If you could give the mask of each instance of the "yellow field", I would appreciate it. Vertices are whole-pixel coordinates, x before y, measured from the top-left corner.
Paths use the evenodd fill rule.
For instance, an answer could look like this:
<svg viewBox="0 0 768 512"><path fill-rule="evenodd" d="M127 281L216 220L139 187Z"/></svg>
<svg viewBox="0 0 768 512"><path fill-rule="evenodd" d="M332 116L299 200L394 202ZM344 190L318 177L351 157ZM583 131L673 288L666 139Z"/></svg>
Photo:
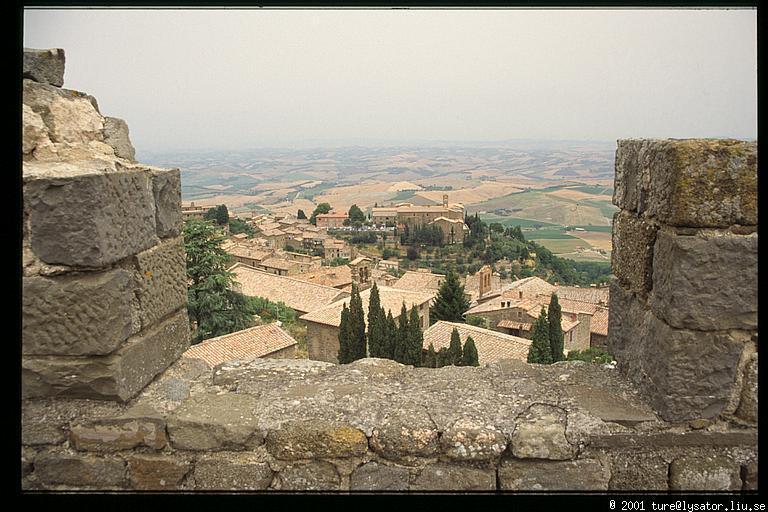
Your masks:
<svg viewBox="0 0 768 512"><path fill-rule="evenodd" d="M586 199L606 200L610 201L612 198L612 196L602 195L598 195L586 193L577 190L567 189L562 189L554 191L545 193L548 195L559 197L566 199L577 200L575 201Z"/></svg>
<svg viewBox="0 0 768 512"><path fill-rule="evenodd" d="M612 237L611 233L595 232L583 231L585 232L577 231L569 231L568 234L579 238L583 240L591 246L608 251L612 251L612 243L611 241Z"/></svg>
<svg viewBox="0 0 768 512"><path fill-rule="evenodd" d="M461 203L466 206L509 194L522 190L514 184L503 182L483 182L479 185L474 187L447 191L421 191L416 194L420 196L441 203L443 194L448 194L449 198L449 203Z"/></svg>

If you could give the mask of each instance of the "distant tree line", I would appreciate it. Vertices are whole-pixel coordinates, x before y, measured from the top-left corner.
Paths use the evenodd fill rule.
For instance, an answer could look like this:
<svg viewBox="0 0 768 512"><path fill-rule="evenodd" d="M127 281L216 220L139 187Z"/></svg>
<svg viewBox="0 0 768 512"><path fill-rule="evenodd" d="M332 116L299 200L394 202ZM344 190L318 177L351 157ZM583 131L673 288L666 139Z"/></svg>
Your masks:
<svg viewBox="0 0 768 512"><path fill-rule="evenodd" d="M400 235L400 245L423 245L441 247L444 245L444 232L437 226L433 225L419 226L420 225L412 226L406 223Z"/></svg>

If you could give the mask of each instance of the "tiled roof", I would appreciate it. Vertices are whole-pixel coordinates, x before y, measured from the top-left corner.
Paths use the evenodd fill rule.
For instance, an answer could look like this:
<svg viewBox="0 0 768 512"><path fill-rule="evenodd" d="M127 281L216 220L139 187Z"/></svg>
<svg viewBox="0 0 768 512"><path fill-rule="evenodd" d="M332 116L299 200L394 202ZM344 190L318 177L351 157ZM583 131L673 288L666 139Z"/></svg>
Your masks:
<svg viewBox="0 0 768 512"><path fill-rule="evenodd" d="M504 290L503 296L513 298L519 297L519 292L523 291L523 297L530 295L545 294L549 295L555 291L555 287L537 276L527 277L513 282L507 286Z"/></svg>
<svg viewBox="0 0 768 512"><path fill-rule="evenodd" d="M282 226L280 224L276 222L269 221L267 222L263 222L257 225L263 231L267 231L277 229L278 229Z"/></svg>
<svg viewBox="0 0 768 512"><path fill-rule="evenodd" d="M282 231L278 229L273 229L271 230L266 230L261 232L261 236L267 237L274 236L282 236L286 234Z"/></svg>
<svg viewBox="0 0 768 512"><path fill-rule="evenodd" d="M232 247L227 248L225 251L234 256L253 259L259 261L261 261L269 257L274 253L270 250L266 251L251 247L241 245L237 245Z"/></svg>
<svg viewBox="0 0 768 512"><path fill-rule="evenodd" d="M182 357L203 360L210 368L228 361L256 357L262 357L297 344L296 340L283 330L275 323L254 327L206 340L191 347L183 353Z"/></svg>
<svg viewBox="0 0 768 512"><path fill-rule="evenodd" d="M352 265L356 265L366 260L371 261L372 261L371 258L369 258L365 256L359 256L353 260L348 264Z"/></svg>
<svg viewBox="0 0 768 512"><path fill-rule="evenodd" d="M432 221L433 223L439 221L446 221L450 223L458 224L459 223L463 224L463 220L459 219L451 219L443 216L439 216L441 217L438 217Z"/></svg>
<svg viewBox="0 0 768 512"><path fill-rule="evenodd" d="M238 288L244 295L262 297L274 302L283 302L289 307L299 312L309 312L323 307L342 297L344 292L335 288L320 285L299 280L292 277L274 275L243 264L237 264L228 269L235 274L235 279L239 284Z"/></svg>
<svg viewBox="0 0 768 512"><path fill-rule="evenodd" d="M477 349L479 362L482 365L504 359L514 359L526 361L531 341L526 339L466 324L438 321L424 332L424 346L426 350L431 342L437 352L442 347L449 347L451 334L454 328L458 330L463 346L468 336L472 337Z"/></svg>
<svg viewBox="0 0 768 512"><path fill-rule="evenodd" d="M378 287L380 296L381 306L386 312L391 311L393 316L397 318L400 314L402 304L404 301L409 312L413 304L418 306L430 301L434 297L434 293L422 292L417 292L385 287ZM340 325L341 313L343 304L349 305L349 298L344 298L329 305L313 311L300 317L302 320L314 322L338 327ZM360 294L366 319L368 312L368 303L370 295L370 288L360 292Z"/></svg>
<svg viewBox="0 0 768 512"><path fill-rule="evenodd" d="M608 332L608 308L598 307L595 312L593 316L591 321L590 328L591 332L600 335L607 336Z"/></svg>
<svg viewBox="0 0 768 512"><path fill-rule="evenodd" d="M406 273L396 281L394 288L416 291L431 290L438 291L441 283L446 276L441 274L436 274L424 272L418 272L406 271Z"/></svg>
<svg viewBox="0 0 768 512"><path fill-rule="evenodd" d="M279 269L280 270L288 270L296 265L294 263L289 261L283 258L271 257L260 262L259 265L266 267Z"/></svg>
<svg viewBox="0 0 768 512"><path fill-rule="evenodd" d="M312 283L338 288L348 285L352 283L351 270L347 265L342 265L335 267L322 267L316 270L293 276L296 279Z"/></svg>
<svg viewBox="0 0 768 512"><path fill-rule="evenodd" d="M609 297L609 288L605 287L601 288L565 286L557 286L556 292L559 298L562 298L598 304L603 303L607 305Z"/></svg>

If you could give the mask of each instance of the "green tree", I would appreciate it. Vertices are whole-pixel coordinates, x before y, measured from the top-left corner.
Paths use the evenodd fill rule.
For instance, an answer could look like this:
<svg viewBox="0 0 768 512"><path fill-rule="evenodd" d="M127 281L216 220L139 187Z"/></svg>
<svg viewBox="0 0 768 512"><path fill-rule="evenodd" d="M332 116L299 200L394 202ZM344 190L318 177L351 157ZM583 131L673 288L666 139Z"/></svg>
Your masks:
<svg viewBox="0 0 768 512"><path fill-rule="evenodd" d="M350 352L352 361L366 357L366 329L362 302L357 285L353 282L352 287L352 293L349 304L350 336Z"/></svg>
<svg viewBox="0 0 768 512"><path fill-rule="evenodd" d="M386 317L381 306L378 288L374 281L370 291L368 318L368 349L370 357L385 358L386 354L387 339L386 334Z"/></svg>
<svg viewBox="0 0 768 512"><path fill-rule="evenodd" d="M399 325L397 331L397 336L395 343L393 354L393 359L398 362L406 364L409 327L408 314L405 303L403 301L399 321Z"/></svg>
<svg viewBox="0 0 768 512"><path fill-rule="evenodd" d="M366 221L366 217L363 211L354 203L350 208L348 212L348 217L351 222L358 222L362 223Z"/></svg>
<svg viewBox="0 0 768 512"><path fill-rule="evenodd" d="M464 322L463 315L469 308L469 301L465 295L464 286L460 284L457 274L452 269L448 274L446 278L441 284L430 312L430 318L434 321L441 320L453 322Z"/></svg>
<svg viewBox="0 0 768 512"><path fill-rule="evenodd" d="M450 341L447 353L447 360L444 361L444 365L453 365L457 366L461 364L462 356L462 346L459 332L455 327L451 333Z"/></svg>
<svg viewBox="0 0 768 512"><path fill-rule="evenodd" d="M297 213L297 219L301 220L306 219L307 219L307 217L305 213L302 209L299 209Z"/></svg>
<svg viewBox="0 0 768 512"><path fill-rule="evenodd" d="M424 367L433 368L437 368L437 353L435 350L433 343L430 342L429 346L422 365Z"/></svg>
<svg viewBox="0 0 768 512"><path fill-rule="evenodd" d="M549 327L547 318L547 314L543 306L540 314L534 323L529 351L527 359L528 363L552 364L552 360L551 349L549 341Z"/></svg>
<svg viewBox="0 0 768 512"><path fill-rule="evenodd" d="M229 214L226 205L222 204L210 209L206 212L204 216L204 220L213 221L220 226L226 225L229 221Z"/></svg>
<svg viewBox="0 0 768 512"><path fill-rule="evenodd" d="M229 221L229 231L232 235L240 233L246 233L250 239L253 237L255 233L254 229L251 225L246 222L236 218L231 218Z"/></svg>
<svg viewBox="0 0 768 512"><path fill-rule="evenodd" d="M406 359L405 364L409 364L417 367L421 365L423 346L423 334L420 327L420 319L417 306L413 305L410 311L410 317L408 323L408 331L406 355Z"/></svg>
<svg viewBox="0 0 768 512"><path fill-rule="evenodd" d="M463 347L462 356L462 360L461 362L462 366L479 366L479 360L477 350L474 341L471 336L468 336Z"/></svg>
<svg viewBox="0 0 768 512"><path fill-rule="evenodd" d="M441 347L437 354L436 359L436 367L438 368L452 364L451 361L451 356L449 350L445 347Z"/></svg>
<svg viewBox="0 0 768 512"><path fill-rule="evenodd" d="M383 351L383 357L395 360L395 348L397 345L397 341L399 333L397 324L393 316L391 311L388 310L386 318L386 345Z"/></svg>
<svg viewBox="0 0 768 512"><path fill-rule="evenodd" d="M216 228L208 221L191 220L185 223L183 233L185 245L188 286L188 312L193 334L191 342L196 343L206 339L244 329L254 324L253 315L244 296L231 288L235 284L234 275L226 270L230 256L220 247L225 238L218 234Z"/></svg>
<svg viewBox="0 0 768 512"><path fill-rule="evenodd" d="M549 305L548 313L549 340L553 362L564 361L565 357L563 353L564 347L564 335L562 329L562 315L557 294L552 293Z"/></svg>
<svg viewBox="0 0 768 512"><path fill-rule="evenodd" d="M353 361L351 354L351 335L349 313L346 303L344 303L341 314L340 328L338 337L339 341L339 349L337 357L340 364L346 364Z"/></svg>
<svg viewBox="0 0 768 512"><path fill-rule="evenodd" d="M329 213L332 209L330 203L320 203L314 210L309 220L310 224L316 225L316 219L317 215Z"/></svg>

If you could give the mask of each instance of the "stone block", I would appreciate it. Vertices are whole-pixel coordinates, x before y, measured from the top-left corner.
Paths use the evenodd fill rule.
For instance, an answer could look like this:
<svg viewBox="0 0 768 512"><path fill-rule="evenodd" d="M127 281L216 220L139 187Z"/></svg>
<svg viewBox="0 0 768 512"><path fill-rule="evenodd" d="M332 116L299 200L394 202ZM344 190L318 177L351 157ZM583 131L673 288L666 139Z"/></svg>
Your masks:
<svg viewBox="0 0 768 512"><path fill-rule="evenodd" d="M620 211L615 214L613 224L612 251L612 271L622 285L626 286L630 291L644 295L650 291L653 283L653 263L654 247L658 226L650 220L639 217L626 211Z"/></svg>
<svg viewBox="0 0 768 512"><path fill-rule="evenodd" d="M757 234L747 235L737 235L724 231L704 230L695 235L678 235L671 229L665 229L658 233L653 254L653 291L650 303L655 315L673 327L701 330L757 329L757 269L758 265Z"/></svg>
<svg viewBox="0 0 768 512"><path fill-rule="evenodd" d="M98 457L90 455L71 455L64 452L43 452L36 457L34 463L34 476L42 483L46 485L66 485L82 488L109 489L122 488L127 485L126 470L126 465L124 461L116 458L104 457Z"/></svg>
<svg viewBox="0 0 768 512"><path fill-rule="evenodd" d="M670 466L669 478L670 490L679 491L739 491L742 487L742 482L740 474L740 466L721 454L711 456L684 456L674 460Z"/></svg>
<svg viewBox="0 0 768 512"><path fill-rule="evenodd" d="M641 336L645 343L645 352L639 365L647 378L641 385L653 407L664 420L674 422L702 418L712 418L721 413L728 403L735 380L741 353L746 343L750 342L750 333L743 331L728 331L706 332L672 328L664 322L651 316Z"/></svg>
<svg viewBox="0 0 768 512"><path fill-rule="evenodd" d="M645 318L648 314L643 302L632 292L626 287L621 285L618 281L614 280L609 284L609 298L607 350L619 363L622 368L626 367L628 363L633 361L640 355L639 351L642 347L640 335Z"/></svg>
<svg viewBox="0 0 768 512"><path fill-rule="evenodd" d="M183 222L181 212L181 185L179 169L167 169L151 168L154 202L155 200L157 234L160 238L175 237L181 234Z"/></svg>
<svg viewBox="0 0 768 512"><path fill-rule="evenodd" d="M186 305L187 301L187 286L186 263L183 237L177 237L166 241L136 255L135 260L136 267L141 279L138 295L142 328L146 328L168 314Z"/></svg>
<svg viewBox="0 0 768 512"><path fill-rule="evenodd" d="M440 444L442 451L450 458L456 460L494 460L502 454L507 446L507 441L502 431L484 423L466 419L460 419L444 432L440 438Z"/></svg>
<svg viewBox="0 0 768 512"><path fill-rule="evenodd" d="M106 272L78 274L51 278L41 277L22 277L22 353L32 355L104 355L113 351L132 334L131 314L132 310L131 301L134 295L132 276L129 272L117 269Z"/></svg>
<svg viewBox="0 0 768 512"><path fill-rule="evenodd" d="M668 491L668 473L669 465L661 456L647 453L625 452L618 452L612 455L611 470L611 477L608 488L612 490L631 491Z"/></svg>
<svg viewBox="0 0 768 512"><path fill-rule="evenodd" d="M262 461L252 453L244 452L220 452L212 454L207 454L199 457L195 465L194 476L196 489L203 490L235 491L264 490L268 488L273 478L273 473L268 464Z"/></svg>
<svg viewBox="0 0 768 512"><path fill-rule="evenodd" d="M192 470L189 462L172 457L160 455L135 454L128 459L128 465L132 489L158 491L178 489L184 478Z"/></svg>
<svg viewBox="0 0 768 512"><path fill-rule="evenodd" d="M757 491L758 489L758 464L755 460L751 462L742 466L741 471L743 482L742 490Z"/></svg>
<svg viewBox="0 0 768 512"><path fill-rule="evenodd" d="M22 105L22 153L26 155L34 151L38 144L48 139L48 130L39 114L35 112L27 105Z"/></svg>
<svg viewBox="0 0 768 512"><path fill-rule="evenodd" d="M596 459L582 459L570 461L544 461L504 459L499 468L498 473L501 491L607 491L611 475L609 466Z"/></svg>
<svg viewBox="0 0 768 512"><path fill-rule="evenodd" d="M390 413L383 421L381 426L374 428L370 442L371 449L387 459L396 461L406 459L413 456L420 457L430 457L438 452L438 432L435 424L424 409L420 409L403 409Z"/></svg>
<svg viewBox="0 0 768 512"><path fill-rule="evenodd" d="M131 449L138 447L146 447L157 450L164 448L167 443L165 428L165 422L159 418L114 418L89 421L72 427L69 434L70 443L76 450L89 451L115 451Z"/></svg>
<svg viewBox="0 0 768 512"><path fill-rule="evenodd" d="M36 49L24 48L23 53L23 69L22 76L40 83L49 84L58 87L62 87L64 82L65 60L65 54L64 50L59 48L47 49Z"/></svg>
<svg viewBox="0 0 768 512"><path fill-rule="evenodd" d="M541 404L535 404L517 418L517 424L510 441L511 450L515 457L558 460L570 459L575 457L575 449L568 441L565 435L566 425L566 413L562 408Z"/></svg>
<svg viewBox="0 0 768 512"><path fill-rule="evenodd" d="M347 425L320 419L310 420L290 421L282 424L279 429L271 431L266 438L266 446L270 453L278 459L289 460L317 458L339 458L361 456L367 452L368 442L364 432Z"/></svg>
<svg viewBox="0 0 768 512"><path fill-rule="evenodd" d="M111 117L104 117L104 142L113 148L116 156L131 161L135 161L135 150L129 138L129 130L126 122L122 119Z"/></svg>
<svg viewBox="0 0 768 512"><path fill-rule="evenodd" d="M35 112L40 115L48 130L51 142L70 146L86 146L93 142L103 142L104 121L98 110L97 102L90 96L76 91L63 89L29 80L23 80L23 94L22 103L27 105Z"/></svg>
<svg viewBox="0 0 768 512"><path fill-rule="evenodd" d="M492 467L484 469L468 466L439 463L426 466L414 480L411 486L411 490L416 491L492 491L496 491L496 472Z"/></svg>
<svg viewBox="0 0 768 512"><path fill-rule="evenodd" d="M409 471L404 468L380 464L372 460L371 462L364 464L354 470L350 477L350 491L404 491L409 489Z"/></svg>
<svg viewBox="0 0 768 512"><path fill-rule="evenodd" d="M340 478L334 466L328 462L322 461L313 461L306 464L288 466L277 474L276 489L284 491L335 491L339 490L340 484Z"/></svg>
<svg viewBox="0 0 768 512"><path fill-rule="evenodd" d="M744 369L741 398L739 405L736 411L736 416L746 421L753 423L757 423L758 419L758 354L754 353L749 359Z"/></svg>
<svg viewBox="0 0 768 512"><path fill-rule="evenodd" d="M256 408L257 398L247 394L226 393L221 395L213 394L204 394L190 399L180 405L167 419L167 428L171 443L175 449L200 450L240 450L264 444L264 435L257 427Z"/></svg>
<svg viewBox="0 0 768 512"><path fill-rule="evenodd" d="M189 345L189 328L186 310L181 310L160 324L137 336L131 338L113 354L86 358L68 357L22 357L22 398L51 396L64 396L126 401L136 395L145 385L177 359Z"/></svg>
<svg viewBox="0 0 768 512"><path fill-rule="evenodd" d="M733 224L757 225L757 143L734 140L690 139L681 140L667 139L663 140L620 140L617 146L614 203L621 208L657 218L662 223L677 226L706 227L727 227Z"/></svg>
<svg viewBox="0 0 768 512"><path fill-rule="evenodd" d="M62 163L43 163L25 166L23 199L29 216L30 242L32 250L44 263L88 267L103 267L153 246L157 243L154 200L149 173L130 170L110 171L108 164L95 162L76 166Z"/></svg>

